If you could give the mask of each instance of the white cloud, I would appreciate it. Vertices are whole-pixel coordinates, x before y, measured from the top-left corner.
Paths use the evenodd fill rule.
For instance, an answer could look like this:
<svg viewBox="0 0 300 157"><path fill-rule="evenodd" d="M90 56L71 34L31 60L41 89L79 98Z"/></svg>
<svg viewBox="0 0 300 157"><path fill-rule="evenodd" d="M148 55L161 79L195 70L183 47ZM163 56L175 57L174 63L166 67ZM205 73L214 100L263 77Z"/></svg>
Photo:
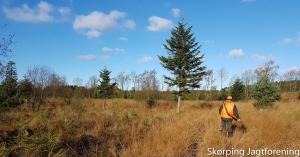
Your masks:
<svg viewBox="0 0 300 157"><path fill-rule="evenodd" d="M121 48L112 48L108 47L104 47L100 50L103 52L110 52L121 53L125 51L125 49Z"/></svg>
<svg viewBox="0 0 300 157"><path fill-rule="evenodd" d="M84 61L93 61L97 60L97 56L92 54L87 54L89 55L81 55L77 56L78 59Z"/></svg>
<svg viewBox="0 0 300 157"><path fill-rule="evenodd" d="M128 38L126 37L119 37L119 40L124 41L128 41Z"/></svg>
<svg viewBox="0 0 300 157"><path fill-rule="evenodd" d="M40 1L35 7L31 7L26 4L26 3L21 5L20 7L11 7L13 8L8 7L4 7L3 10L6 17L6 18L19 22L37 23L46 22L50 22L54 21L55 18L61 18L59 17L55 17L54 15L55 13L59 13L61 17L65 17L68 15L66 14L70 12L70 9L66 7L59 7L57 8L52 5L51 4L44 1Z"/></svg>
<svg viewBox="0 0 300 157"><path fill-rule="evenodd" d="M115 29L116 28L119 26L118 22L126 16L126 14L127 13L116 10L112 10L114 11L110 11L110 13L106 14L102 12L96 11L94 11L87 15L82 15L76 16L76 17L73 23L73 28L78 31L81 32L85 32L84 34L88 36L86 32L91 31L95 32L96 31L99 33L97 34L101 34L104 32ZM134 21L131 20L127 26L126 28L131 29L135 26L135 25Z"/></svg>
<svg viewBox="0 0 300 157"><path fill-rule="evenodd" d="M250 2L256 2L256 0L241 0L241 2L245 3Z"/></svg>
<svg viewBox="0 0 300 157"><path fill-rule="evenodd" d="M144 56L141 60L140 58L140 63L147 63L152 61L153 59L153 57L149 56Z"/></svg>
<svg viewBox="0 0 300 157"><path fill-rule="evenodd" d="M47 13L53 11L53 9L52 5L46 2L42 1L38 4L38 8L39 8L41 12Z"/></svg>
<svg viewBox="0 0 300 157"><path fill-rule="evenodd" d="M92 30L105 31L115 28L117 25L117 20L124 17L126 13L117 11L112 11L108 14L103 13L101 12L95 11L87 15L82 15L76 16L75 20L73 24L73 28L77 30L84 29Z"/></svg>
<svg viewBox="0 0 300 157"><path fill-rule="evenodd" d="M228 57L235 58L239 58L244 56L244 52L243 49L233 49L231 50L230 50L228 55L230 56Z"/></svg>
<svg viewBox="0 0 300 157"><path fill-rule="evenodd" d="M135 28L136 27L136 23L132 20L128 20L124 23L124 27L128 29L132 29L131 30Z"/></svg>
<svg viewBox="0 0 300 157"><path fill-rule="evenodd" d="M180 17L181 13L181 10L177 8L173 8L172 7L171 12L174 17Z"/></svg>
<svg viewBox="0 0 300 157"><path fill-rule="evenodd" d="M168 29L172 27L172 21L167 19L156 16L153 16L148 19L148 20L150 24L151 25L147 26L147 29L150 31L154 31L154 32L167 30Z"/></svg>

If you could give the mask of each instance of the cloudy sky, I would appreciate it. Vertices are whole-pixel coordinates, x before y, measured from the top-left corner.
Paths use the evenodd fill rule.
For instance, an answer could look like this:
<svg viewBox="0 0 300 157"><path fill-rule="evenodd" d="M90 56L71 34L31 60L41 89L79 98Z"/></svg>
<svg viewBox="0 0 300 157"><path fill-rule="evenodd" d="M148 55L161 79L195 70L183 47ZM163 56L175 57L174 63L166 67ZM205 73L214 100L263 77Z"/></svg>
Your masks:
<svg viewBox="0 0 300 157"><path fill-rule="evenodd" d="M122 0L61 0L57 1L51 0L40 1L34 0L0 0L0 24L7 24L5 31L16 34L16 42L14 46L15 55L8 59L16 61L19 74L21 78L28 67L36 65L45 65L62 75L66 76L69 82L78 77L86 80L93 75L98 75L98 71L106 65L112 72L112 76L122 72L141 72L145 70L156 69L160 78L166 71L161 67L157 56L167 54L161 46L170 35L170 30L178 21L183 16L187 23L193 26L193 30L197 39L202 45L201 50L205 55L205 65L211 69L217 70L224 66L231 76L239 76L243 71L254 68L271 59L275 60L280 66L280 72L293 68L300 68L300 15L300 0L191 0L187 1L175 0L130 0L126 1Z"/></svg>

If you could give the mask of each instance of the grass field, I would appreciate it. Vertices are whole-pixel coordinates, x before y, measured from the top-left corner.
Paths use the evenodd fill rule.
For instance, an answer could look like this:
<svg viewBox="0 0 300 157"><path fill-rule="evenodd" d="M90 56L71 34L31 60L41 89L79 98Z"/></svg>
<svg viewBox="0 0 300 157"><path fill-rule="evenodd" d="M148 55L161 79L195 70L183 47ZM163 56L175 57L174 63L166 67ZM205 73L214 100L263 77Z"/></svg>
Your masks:
<svg viewBox="0 0 300 157"><path fill-rule="evenodd" d="M74 100L71 105L64 105L63 100L57 99L52 99L47 102L40 111L33 112L30 107L24 105L18 108L5 112L1 113L0 133L0 156L14 155L29 156L120 156L124 157L141 156L162 156L166 157L181 156L207 156L208 148L213 148L220 149L229 148L248 149L248 147L254 148L266 148L281 149L286 148L293 149L300 148L300 100L291 101L277 102L273 108L262 110L257 110L252 106L251 101L245 102L237 102L242 122L247 126L247 133L237 131L233 137L229 140L219 132L220 124L220 118L218 115L218 107L221 102L211 102L212 106L203 104L201 101L183 101L181 113L175 114L175 108L176 102L168 101L159 101L157 107L151 108L147 108L145 102L132 100L114 99L108 101L108 105L103 109L103 100L80 99Z"/></svg>

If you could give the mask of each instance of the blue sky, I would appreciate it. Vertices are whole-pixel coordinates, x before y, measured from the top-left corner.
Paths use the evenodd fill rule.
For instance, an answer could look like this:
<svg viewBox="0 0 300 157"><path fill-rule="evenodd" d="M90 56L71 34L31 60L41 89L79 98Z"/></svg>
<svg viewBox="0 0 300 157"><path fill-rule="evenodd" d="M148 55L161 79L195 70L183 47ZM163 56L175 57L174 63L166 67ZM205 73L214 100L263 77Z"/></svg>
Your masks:
<svg viewBox="0 0 300 157"><path fill-rule="evenodd" d="M205 54L205 66L216 71L223 67L227 70L230 76L239 76L243 71L257 67L272 58L279 64L281 73L290 69L300 67L300 0L192 0L188 1L172 0L154 0L150 1L132 0L125 1L121 0L92 0L88 1L78 0L61 0L57 1L51 0L40 1L34 0L1 0L0 24L7 24L6 31L16 34L16 42L14 46L15 55L4 60L16 60L18 73L21 78L29 66L40 65L48 66L59 74L66 76L69 83L76 77L82 78L85 82L92 75L98 75L98 71L105 66L109 68L114 76L123 71L128 73L133 71L140 72L146 70L155 69L158 73L159 78L167 72L161 67L157 55L167 55L162 45L169 36L171 28L176 24L180 17L184 17L186 22L193 27L193 31L197 39L202 45L201 51ZM217 80L216 85L220 85Z"/></svg>

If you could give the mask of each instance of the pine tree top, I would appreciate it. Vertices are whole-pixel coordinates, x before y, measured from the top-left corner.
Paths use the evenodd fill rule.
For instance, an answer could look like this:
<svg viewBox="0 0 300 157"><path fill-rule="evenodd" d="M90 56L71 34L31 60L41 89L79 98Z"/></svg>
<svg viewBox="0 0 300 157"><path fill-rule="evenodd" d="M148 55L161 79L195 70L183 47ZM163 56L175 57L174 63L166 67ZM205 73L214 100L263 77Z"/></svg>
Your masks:
<svg viewBox="0 0 300 157"><path fill-rule="evenodd" d="M110 73L111 73L106 67L101 71L100 72L100 76L101 80L99 81L104 82L108 82L109 84L110 80Z"/></svg>
<svg viewBox="0 0 300 157"><path fill-rule="evenodd" d="M110 75L111 72L105 67L104 69L100 71L100 83L97 87L96 90L96 97L104 98L108 98L112 96L113 90L113 88L117 85L114 83L109 83L111 82Z"/></svg>
<svg viewBox="0 0 300 157"><path fill-rule="evenodd" d="M6 67L5 76L6 79L10 79L17 80L17 74L15 62L11 61L9 61L5 67Z"/></svg>
<svg viewBox="0 0 300 157"><path fill-rule="evenodd" d="M170 71L173 77L164 76L166 81L165 82L171 86L177 86L179 89L179 93L185 92L189 91L189 88L198 88L200 87L199 83L202 79L205 74L206 67L202 65L203 63L204 55L200 51L200 46L193 34L192 30L192 26L188 26L182 19L175 28L171 30L171 38L167 39L164 45L165 50L166 49L168 56L159 56L159 58L163 67Z"/></svg>

